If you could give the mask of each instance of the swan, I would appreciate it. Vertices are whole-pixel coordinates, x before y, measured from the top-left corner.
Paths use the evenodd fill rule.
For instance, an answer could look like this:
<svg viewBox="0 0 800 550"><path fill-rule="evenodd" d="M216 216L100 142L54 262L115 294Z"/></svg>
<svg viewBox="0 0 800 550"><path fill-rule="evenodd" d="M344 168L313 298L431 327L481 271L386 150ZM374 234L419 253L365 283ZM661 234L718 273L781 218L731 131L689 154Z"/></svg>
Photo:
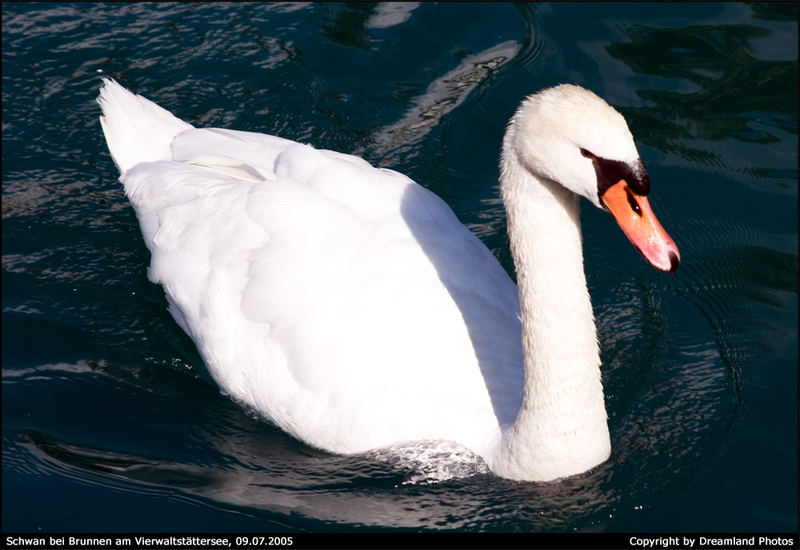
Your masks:
<svg viewBox="0 0 800 550"><path fill-rule="evenodd" d="M672 273L679 264L678 248L659 223L648 202L649 179L624 118L596 94L568 83L543 90L524 99L506 128L500 159L500 190L507 213L509 240L517 276L516 286L494 256L438 196L393 170L373 167L361 158L258 133L212 128L196 128L110 79L105 78L98 97L102 130L151 256L148 279L163 286L171 315L194 343L221 391L264 416L307 445L338 454L362 453L412 442L448 442L478 455L495 475L515 480L550 481L585 472L609 459L610 446L595 325L584 272L578 197L610 212L642 256L657 269Z"/></svg>

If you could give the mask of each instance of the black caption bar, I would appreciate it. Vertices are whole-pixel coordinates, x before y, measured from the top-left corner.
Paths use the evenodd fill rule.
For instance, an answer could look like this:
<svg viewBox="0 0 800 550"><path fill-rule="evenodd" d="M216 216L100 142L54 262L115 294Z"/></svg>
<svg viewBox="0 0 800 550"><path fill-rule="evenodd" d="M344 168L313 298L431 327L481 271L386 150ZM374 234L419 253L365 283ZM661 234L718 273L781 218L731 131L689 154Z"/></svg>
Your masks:
<svg viewBox="0 0 800 550"><path fill-rule="evenodd" d="M570 549L703 549L762 549L766 550L798 548L798 534L640 534L594 533L561 534L553 533L531 534L444 533L382 532L368 533L225 534L3 534L2 549L26 549L39 548L73 550L96 549L126 550L133 549L276 549L357 549L368 548L407 549L444 548L483 549L523 549L539 548Z"/></svg>

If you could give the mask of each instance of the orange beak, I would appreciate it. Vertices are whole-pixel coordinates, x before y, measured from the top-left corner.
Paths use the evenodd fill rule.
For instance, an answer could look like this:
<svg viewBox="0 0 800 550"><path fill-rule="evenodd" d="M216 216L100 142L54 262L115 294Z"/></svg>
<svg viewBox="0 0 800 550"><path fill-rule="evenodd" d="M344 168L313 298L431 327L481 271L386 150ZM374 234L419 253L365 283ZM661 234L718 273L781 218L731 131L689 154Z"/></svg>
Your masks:
<svg viewBox="0 0 800 550"><path fill-rule="evenodd" d="M646 196L636 194L622 178L615 184L608 188L600 198L604 206L610 211L625 234L633 244L651 265L666 272L673 272L678 268L680 257L677 247L671 238L665 231L653 213Z"/></svg>

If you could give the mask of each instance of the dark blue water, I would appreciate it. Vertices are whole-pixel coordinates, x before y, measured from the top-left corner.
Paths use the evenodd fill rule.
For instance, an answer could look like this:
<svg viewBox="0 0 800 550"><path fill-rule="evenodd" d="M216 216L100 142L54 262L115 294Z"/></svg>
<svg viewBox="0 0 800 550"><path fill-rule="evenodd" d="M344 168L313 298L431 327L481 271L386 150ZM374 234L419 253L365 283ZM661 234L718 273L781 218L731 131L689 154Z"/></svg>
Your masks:
<svg viewBox="0 0 800 550"><path fill-rule="evenodd" d="M100 4L3 4L2 31L2 215L3 529L20 531L297 531L403 527L419 530L547 531L796 531L798 527L798 316L797 3L529 4ZM363 457L332 456L295 441L219 393L189 340L169 317L162 290L146 281L147 252L103 141L95 99L102 75L113 76L195 125L267 132L360 156L405 173L441 196L510 270L511 264L497 184L499 146L506 122L523 96L558 82L577 82L604 97L626 116L650 172L653 208L682 251L682 267L672 276L647 267L607 214L584 204L585 263L599 330L613 454L607 463L588 474L553 484L518 483L484 475L438 483L404 484L411 472Z"/></svg>

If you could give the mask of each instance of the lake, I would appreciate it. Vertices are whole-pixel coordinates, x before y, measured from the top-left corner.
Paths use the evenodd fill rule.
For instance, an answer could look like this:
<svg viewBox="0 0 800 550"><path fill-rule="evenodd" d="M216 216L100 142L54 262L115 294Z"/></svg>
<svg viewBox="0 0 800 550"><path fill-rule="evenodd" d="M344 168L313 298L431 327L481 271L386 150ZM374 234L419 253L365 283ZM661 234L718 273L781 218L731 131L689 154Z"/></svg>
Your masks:
<svg viewBox="0 0 800 550"><path fill-rule="evenodd" d="M651 532L796 532L798 528L798 83L796 3L359 3L355 4L3 3L2 328L2 517L4 530L22 532L307 532L312 531ZM585 265L601 344L603 379L613 450L609 461L586 474L547 484L512 482L487 473L435 483L413 482L413 472L362 456L336 456L311 448L219 393L192 344L168 314L164 292L146 279L149 255L103 139L95 99L103 76L111 76L192 124L264 132L359 156L403 173L439 195L514 275L497 181L500 144L507 121L526 94L566 81L595 91L625 115L650 174L652 207L681 250L682 266L672 275L648 267L606 213L582 204Z"/></svg>

